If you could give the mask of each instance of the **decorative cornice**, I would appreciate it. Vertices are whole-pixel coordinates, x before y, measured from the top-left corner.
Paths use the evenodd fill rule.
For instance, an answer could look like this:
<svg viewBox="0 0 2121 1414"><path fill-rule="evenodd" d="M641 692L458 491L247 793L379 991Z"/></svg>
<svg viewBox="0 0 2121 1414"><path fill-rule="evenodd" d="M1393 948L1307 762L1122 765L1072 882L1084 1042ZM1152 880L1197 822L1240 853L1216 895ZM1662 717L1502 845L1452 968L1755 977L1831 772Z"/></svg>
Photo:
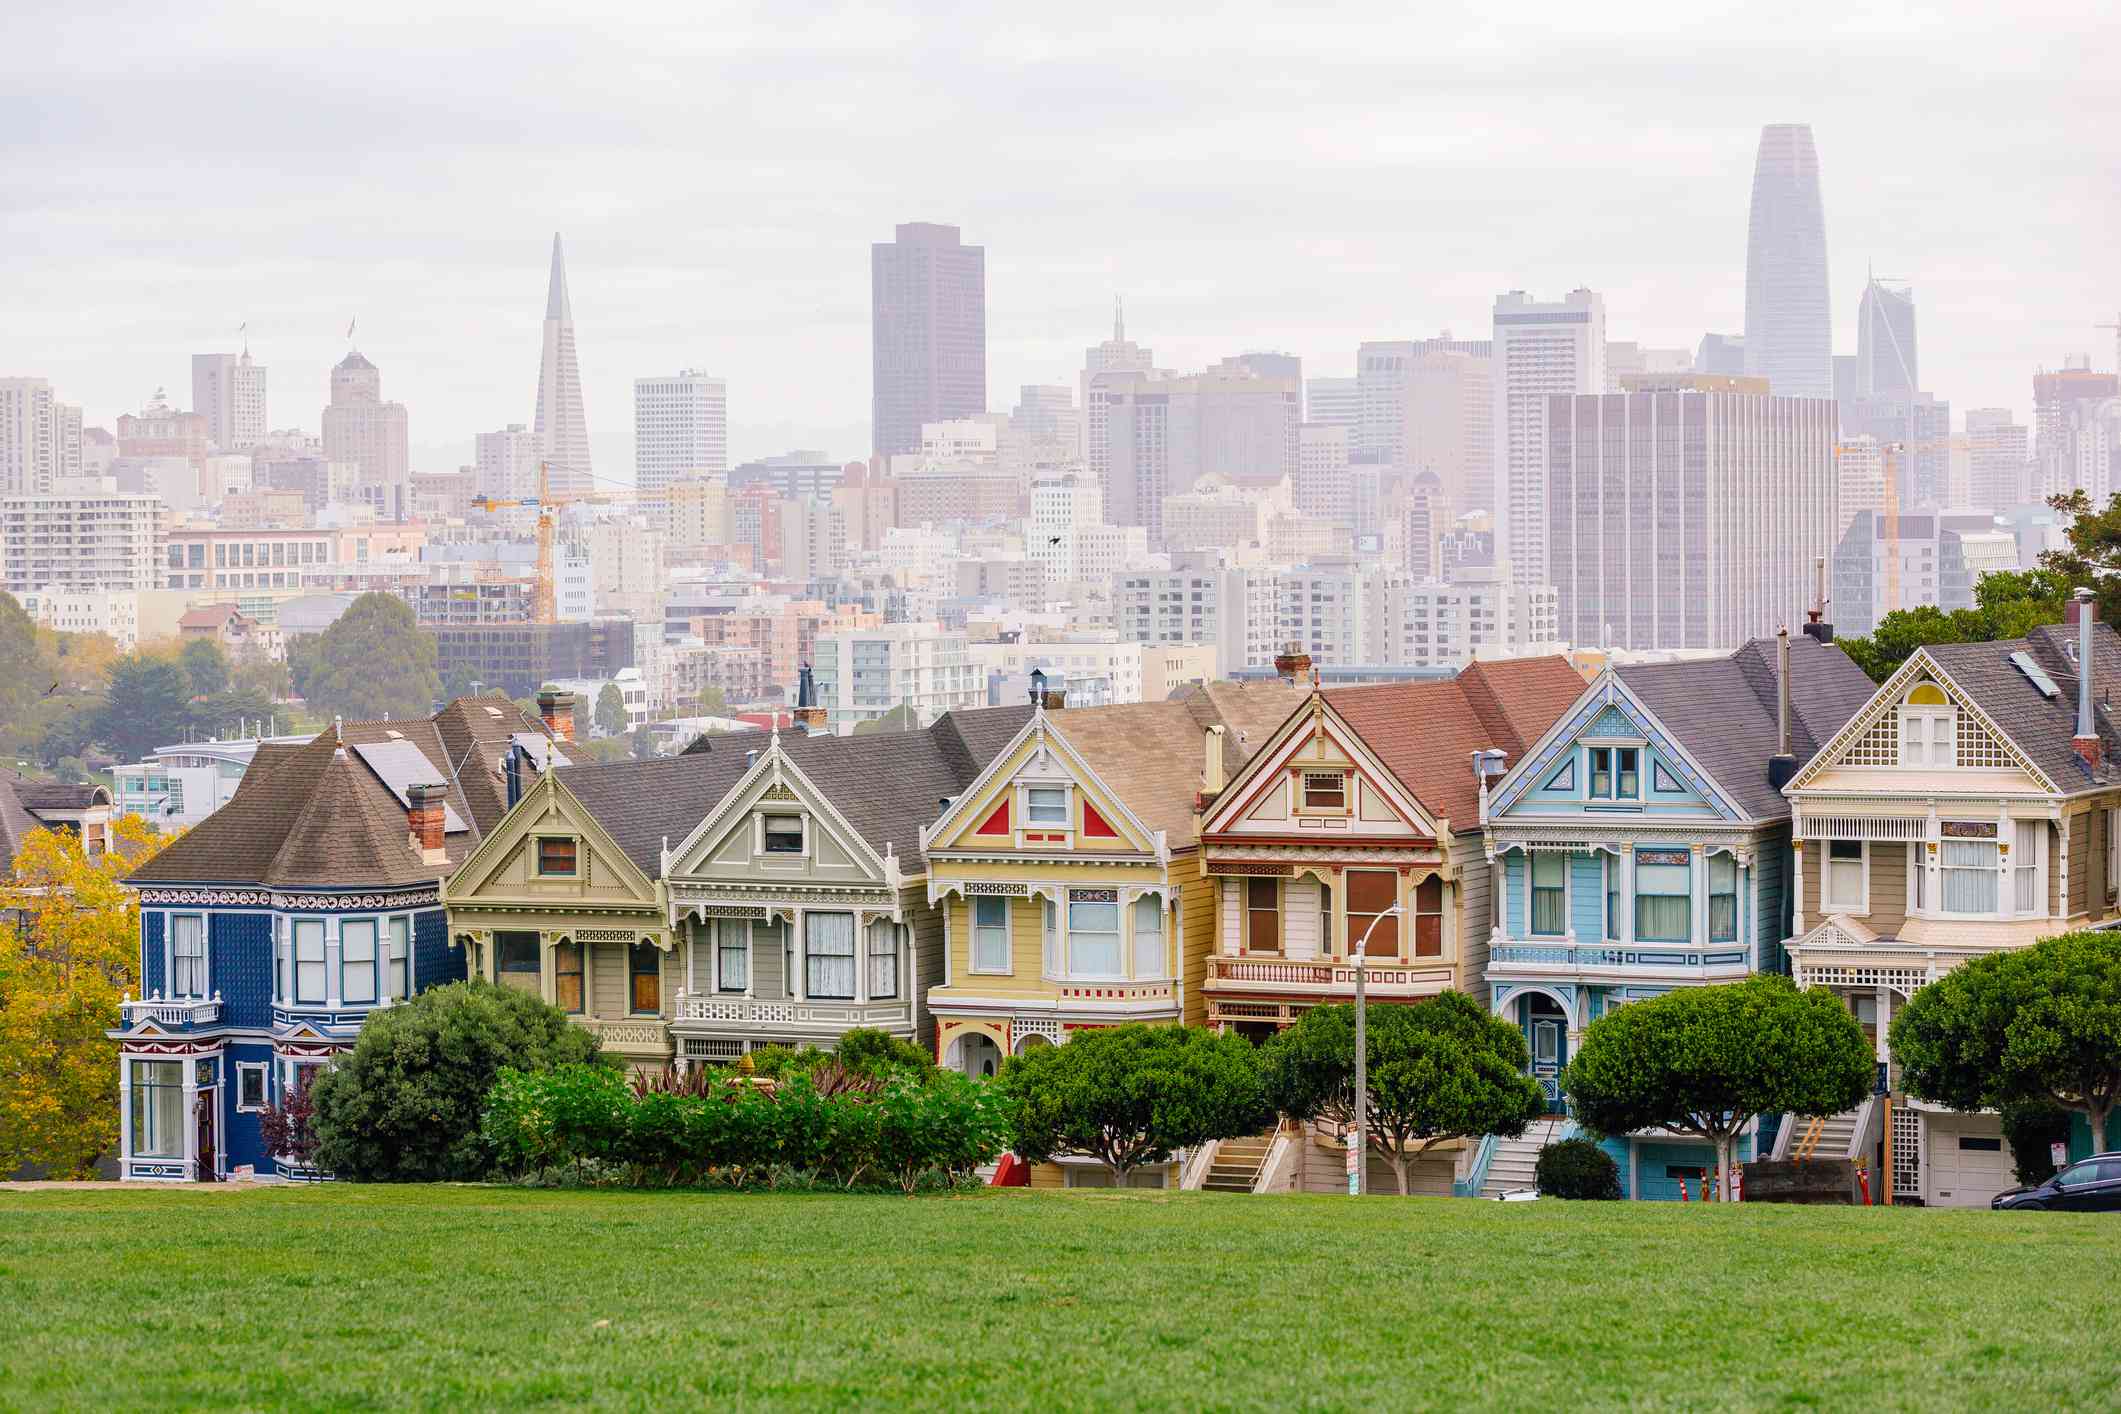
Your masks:
<svg viewBox="0 0 2121 1414"><path fill-rule="evenodd" d="M440 900L438 887L432 883L400 892L326 893L285 893L267 890L234 888L145 886L138 890L141 907L267 908L284 911L319 912L353 912L397 909L437 905Z"/></svg>

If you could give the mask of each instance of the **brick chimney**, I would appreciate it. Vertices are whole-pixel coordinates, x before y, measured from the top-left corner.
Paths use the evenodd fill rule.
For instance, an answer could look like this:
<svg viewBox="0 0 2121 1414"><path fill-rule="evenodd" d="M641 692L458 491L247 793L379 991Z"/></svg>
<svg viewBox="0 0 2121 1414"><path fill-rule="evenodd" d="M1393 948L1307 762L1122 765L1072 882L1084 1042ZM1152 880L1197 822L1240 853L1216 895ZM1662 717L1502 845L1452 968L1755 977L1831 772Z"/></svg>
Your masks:
<svg viewBox="0 0 2121 1414"><path fill-rule="evenodd" d="M1299 641L1290 639L1275 657L1274 664L1278 676L1284 681L1293 685L1300 685L1311 676L1312 660Z"/></svg>
<svg viewBox="0 0 2121 1414"><path fill-rule="evenodd" d="M571 743L575 740L574 719L574 703L572 695L549 690L538 692L536 700L540 716L545 726L554 739Z"/></svg>
<svg viewBox="0 0 2121 1414"><path fill-rule="evenodd" d="M436 864L447 862L444 841L446 786L442 784L417 784L407 787L407 814L412 846L419 851L423 863Z"/></svg>
<svg viewBox="0 0 2121 1414"><path fill-rule="evenodd" d="M818 704L813 671L810 664L802 663L799 670L797 703L791 715L794 725L805 734L821 734L827 725L828 711Z"/></svg>

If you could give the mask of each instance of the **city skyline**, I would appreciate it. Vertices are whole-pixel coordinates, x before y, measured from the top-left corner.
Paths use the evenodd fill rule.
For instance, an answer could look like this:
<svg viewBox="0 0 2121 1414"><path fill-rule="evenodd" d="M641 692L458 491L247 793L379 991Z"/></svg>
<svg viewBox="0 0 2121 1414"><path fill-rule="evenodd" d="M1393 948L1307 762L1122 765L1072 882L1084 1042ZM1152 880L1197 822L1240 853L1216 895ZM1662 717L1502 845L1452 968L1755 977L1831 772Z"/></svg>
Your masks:
<svg viewBox="0 0 2121 1414"><path fill-rule="evenodd" d="M975 48L1009 79L968 77L845 127L845 101L770 127L671 84L681 63L755 65L766 82L794 59L795 46L735 19L724 59L684 33L655 61L624 36L529 30L514 41L528 53L580 49L579 83L541 109L517 65L495 66L452 96L472 32L450 23L390 88L420 123L352 99L305 103L283 123L230 132L213 242L178 217L180 190L144 171L238 98L205 91L215 73L145 82L178 110L151 133L50 84L49 57L8 74L37 119L0 250L35 277L0 345L0 372L42 377L97 425L182 382L191 354L239 349L238 324L272 374L274 426L309 424L350 319L414 417L416 470L469 462L474 433L533 419L528 389L551 230L566 232L584 338L580 360L599 481L630 474L633 379L689 366L729 381L731 461L806 445L846 459L867 450L869 246L907 220L951 223L988 252L988 402L1005 410L1021 383L1070 383L1124 293L1134 335L1182 373L1258 347L1300 354L1310 376L1350 375L1360 341L1480 334L1497 293L1590 287L1606 297L1611 338L1671 347L1742 329L1748 191L1762 124L1808 122L1822 154L1835 352L1854 353L1861 270L1873 266L1916 284L1923 309L1923 382L1958 407L2030 408L2030 373L2081 352L2108 367L2114 291L2091 278L2119 202L2095 149L2116 100L2088 83L2085 17L1927 16L1916 95L1987 88L1994 100L1879 106L1847 81L1908 38L1884 27L1839 35L1825 60L1774 33L1693 21L1646 46L1634 91L1571 89L1562 60L1591 35L1512 42L1496 28L1354 28L1327 16L1266 35L1237 23L1148 84L1136 57L1020 27L915 41ZM1193 100L1209 81L1260 77L1301 68L1241 113L1113 149L1092 219L1066 153ZM277 18L190 36L35 19L50 47L94 73L141 43L196 43L227 65L278 42ZM649 155L618 152L648 127L695 107L729 119L682 193L636 184ZM350 122L394 160L359 211L316 219ZM561 141L560 123L578 125L539 186L440 185L520 146ZM1125 91L1060 153L1046 144L1077 110L1027 111L1096 74ZM884 16L807 61L819 79L870 73L885 60ZM1452 77L1433 97L1343 98L1346 79L1388 64ZM2033 209L2041 212L2041 259L2009 258ZM329 68L376 57L358 35L316 58ZM1534 126L1512 99L1537 80L1552 118ZM880 144L914 132L922 165L880 160ZM939 125L978 115L969 133L942 139ZM1194 168L1170 162L1182 141L1204 156ZM628 64L663 80L620 88ZM2022 152L2067 150L2073 160L2024 162ZM1692 126L1671 128L1671 104L1684 97ZM2010 133L1988 130L2012 94Z"/></svg>

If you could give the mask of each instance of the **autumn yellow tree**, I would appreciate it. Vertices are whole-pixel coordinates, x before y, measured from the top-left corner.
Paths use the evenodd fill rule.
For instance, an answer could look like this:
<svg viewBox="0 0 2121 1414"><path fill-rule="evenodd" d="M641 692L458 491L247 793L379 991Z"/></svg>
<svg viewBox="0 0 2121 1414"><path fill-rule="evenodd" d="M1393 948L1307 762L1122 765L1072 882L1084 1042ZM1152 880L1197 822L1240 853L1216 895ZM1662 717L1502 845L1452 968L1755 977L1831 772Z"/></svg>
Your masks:
<svg viewBox="0 0 2121 1414"><path fill-rule="evenodd" d="M116 1044L104 1034L117 1023L121 996L138 993L138 899L121 885L124 874L168 843L135 815L114 822L111 850L92 860L72 833L39 830L27 835L16 855L12 877L0 882L0 1176L27 1162L60 1177L92 1177L96 1161L115 1150L118 1133L119 1093Z"/></svg>

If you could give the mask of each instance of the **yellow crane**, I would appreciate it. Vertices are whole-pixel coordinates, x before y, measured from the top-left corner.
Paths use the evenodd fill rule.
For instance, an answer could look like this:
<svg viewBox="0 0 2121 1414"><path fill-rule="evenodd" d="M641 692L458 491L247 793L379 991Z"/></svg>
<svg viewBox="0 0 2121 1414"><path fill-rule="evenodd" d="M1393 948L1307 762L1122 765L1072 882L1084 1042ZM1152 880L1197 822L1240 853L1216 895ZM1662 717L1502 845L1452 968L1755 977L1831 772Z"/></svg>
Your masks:
<svg viewBox="0 0 2121 1414"><path fill-rule="evenodd" d="M562 496L553 495L549 487L549 462L541 460L538 465L538 489L535 497L507 498L477 497L470 502L473 507L486 510L521 507L535 508L538 512L536 526L537 553L533 592L532 621L543 625L557 622L554 550L556 511L569 504L611 501L614 497L603 493L579 493Z"/></svg>

